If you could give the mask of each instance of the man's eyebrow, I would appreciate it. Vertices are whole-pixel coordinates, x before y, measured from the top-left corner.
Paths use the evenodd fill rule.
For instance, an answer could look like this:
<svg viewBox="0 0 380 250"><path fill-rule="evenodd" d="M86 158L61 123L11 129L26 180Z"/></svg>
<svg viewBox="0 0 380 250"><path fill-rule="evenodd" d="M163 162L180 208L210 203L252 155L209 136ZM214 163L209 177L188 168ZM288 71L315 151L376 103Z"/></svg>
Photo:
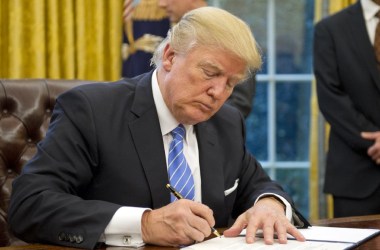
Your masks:
<svg viewBox="0 0 380 250"><path fill-rule="evenodd" d="M244 80L247 79L247 75L245 74L237 74L230 77L235 80L235 79L239 82Z"/></svg>
<svg viewBox="0 0 380 250"><path fill-rule="evenodd" d="M213 63L206 61L202 62L201 63L200 61L199 66L213 69L220 72L224 72L220 67Z"/></svg>
<svg viewBox="0 0 380 250"><path fill-rule="evenodd" d="M223 74L226 72L217 65L211 62L207 61L204 61L199 63L199 66L207 68L211 68L213 70L217 71L219 73ZM237 75L232 75L228 78L233 81L240 82L246 79L247 78L246 74L235 74Z"/></svg>

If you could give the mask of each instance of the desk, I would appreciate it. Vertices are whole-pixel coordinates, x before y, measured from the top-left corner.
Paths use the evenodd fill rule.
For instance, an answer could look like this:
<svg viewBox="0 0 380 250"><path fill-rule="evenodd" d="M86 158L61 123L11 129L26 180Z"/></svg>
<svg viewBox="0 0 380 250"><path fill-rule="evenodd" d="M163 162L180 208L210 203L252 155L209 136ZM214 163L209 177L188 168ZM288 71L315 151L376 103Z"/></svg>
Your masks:
<svg viewBox="0 0 380 250"><path fill-rule="evenodd" d="M364 228L373 228L380 229L380 214L378 215L362 216L354 217L350 217L320 220L313 223L313 225L326 226L341 227ZM48 245L34 244L23 246L15 246L0 248L2 250L18 250L22 249L39 250L78 250L78 248L73 248L54 246ZM356 248L360 250L371 249L380 249L380 236L378 236L366 242L362 245ZM167 247L150 246L147 246L137 249L142 250L175 250L179 248ZM103 248L97 248L100 250L130 250L131 248L116 247L112 247L108 246Z"/></svg>

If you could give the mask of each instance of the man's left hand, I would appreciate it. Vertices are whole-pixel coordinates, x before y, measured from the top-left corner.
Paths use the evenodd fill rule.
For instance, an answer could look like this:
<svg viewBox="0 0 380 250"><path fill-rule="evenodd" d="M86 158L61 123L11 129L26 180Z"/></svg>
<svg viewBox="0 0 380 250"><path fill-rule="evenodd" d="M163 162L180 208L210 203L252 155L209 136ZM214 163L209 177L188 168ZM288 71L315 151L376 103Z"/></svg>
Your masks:
<svg viewBox="0 0 380 250"><path fill-rule="evenodd" d="M376 164L380 165L380 131L375 131L377 132L362 132L361 134L362 138L374 141L373 145L372 146L368 148L367 153L376 163Z"/></svg>
<svg viewBox="0 0 380 250"><path fill-rule="evenodd" d="M304 237L286 217L284 211L284 206L274 199L269 197L266 197L259 200L255 205L239 216L231 228L230 228L223 232L225 237L237 237L243 229L246 228L246 242L249 244L254 243L257 230L262 228L265 244L273 244L274 240L274 234L276 233L278 238L278 242L282 244L287 243L287 232L300 241L305 241Z"/></svg>

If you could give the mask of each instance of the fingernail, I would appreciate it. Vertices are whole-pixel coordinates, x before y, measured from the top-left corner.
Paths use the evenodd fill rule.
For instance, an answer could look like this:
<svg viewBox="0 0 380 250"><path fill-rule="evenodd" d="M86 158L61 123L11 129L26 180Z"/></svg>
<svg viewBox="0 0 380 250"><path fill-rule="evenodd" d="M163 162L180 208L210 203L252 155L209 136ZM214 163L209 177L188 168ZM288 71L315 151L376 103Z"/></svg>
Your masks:
<svg viewBox="0 0 380 250"><path fill-rule="evenodd" d="M246 239L247 243L249 243L250 244L254 242L254 238L251 236L247 237L247 241Z"/></svg>

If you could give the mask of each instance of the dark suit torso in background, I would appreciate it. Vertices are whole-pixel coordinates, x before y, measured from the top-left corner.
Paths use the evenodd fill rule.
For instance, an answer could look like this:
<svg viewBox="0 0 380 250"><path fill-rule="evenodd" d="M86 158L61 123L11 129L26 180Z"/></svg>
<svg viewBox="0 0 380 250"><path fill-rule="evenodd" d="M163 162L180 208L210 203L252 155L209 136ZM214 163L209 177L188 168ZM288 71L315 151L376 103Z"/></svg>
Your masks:
<svg viewBox="0 0 380 250"><path fill-rule="evenodd" d="M23 174L14 181L13 193L9 213L10 224L19 236L22 232L24 240L76 246L74 244L59 241L58 236L61 232L83 235L84 242L80 247L93 247L117 209L122 206L146 207L155 209L170 203L170 194L166 187L168 179L164 148L158 117L153 99L151 83L151 72L127 81L123 80L115 83L93 84L76 88L60 96L57 100L50 127L44 141L40 142L37 156L25 166ZM265 192L276 193L290 200L277 184L271 182L259 164L245 149L244 120L238 111L225 104L210 120L194 125L198 142L202 192L202 202L210 207L214 212L217 227L226 227L231 216L236 217L252 206L257 196ZM223 192L232 187L236 179L240 179L238 189L227 196ZM28 215L27 221L23 215Z"/></svg>
<svg viewBox="0 0 380 250"><path fill-rule="evenodd" d="M331 126L324 191L335 196L360 199L370 196L380 187L380 167L368 156L367 150L374 142L360 138L360 131L380 131L380 74L376 66L374 50L369 38L360 2L359 2L332 16L327 18L318 23L315 28L314 47L314 66L317 83L318 102L323 115Z"/></svg>

